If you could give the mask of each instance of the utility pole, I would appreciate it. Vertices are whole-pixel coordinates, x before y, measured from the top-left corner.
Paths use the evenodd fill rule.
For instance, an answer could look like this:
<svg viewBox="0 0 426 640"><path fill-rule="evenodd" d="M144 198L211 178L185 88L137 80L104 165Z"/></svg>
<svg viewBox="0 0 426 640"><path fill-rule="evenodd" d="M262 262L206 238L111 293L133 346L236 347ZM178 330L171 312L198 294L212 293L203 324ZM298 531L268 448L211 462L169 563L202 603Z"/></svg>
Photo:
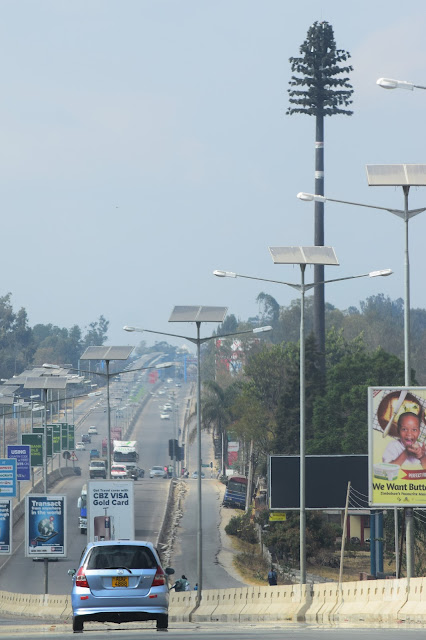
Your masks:
<svg viewBox="0 0 426 640"><path fill-rule="evenodd" d="M290 106L287 111L287 115L302 114L314 116L316 120L315 139L315 195L324 195L324 116L339 114L351 116L353 112L344 108L352 104L351 96L354 91L347 77L341 77L341 74L347 74L352 70L352 66L340 66L341 62L345 62L351 57L348 52L336 48L332 26L327 22L316 22L309 28L306 39L300 47L300 57L290 59L291 71L299 75L293 75L289 83L292 88L288 89ZM325 292L324 283L324 265L314 265L314 333L320 354L322 371L325 375ZM314 218L314 246L324 246L324 203L315 201Z"/></svg>

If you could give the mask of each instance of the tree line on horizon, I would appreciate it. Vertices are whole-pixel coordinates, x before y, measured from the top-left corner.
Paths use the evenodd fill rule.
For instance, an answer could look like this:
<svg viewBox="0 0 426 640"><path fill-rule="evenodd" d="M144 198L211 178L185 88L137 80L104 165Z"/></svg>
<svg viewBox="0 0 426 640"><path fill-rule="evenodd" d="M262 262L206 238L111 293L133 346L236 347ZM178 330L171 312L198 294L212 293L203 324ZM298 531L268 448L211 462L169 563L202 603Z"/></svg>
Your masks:
<svg viewBox="0 0 426 640"><path fill-rule="evenodd" d="M67 328L59 327L51 323L34 325L30 327L26 310L22 307L17 312L13 308L11 300L12 293L0 297L0 378L7 379L19 374L25 369L41 365L46 362L57 364L68 364L77 369L79 358L88 346L101 345L106 342L109 323L102 315L96 320L83 329L77 325Z"/></svg>

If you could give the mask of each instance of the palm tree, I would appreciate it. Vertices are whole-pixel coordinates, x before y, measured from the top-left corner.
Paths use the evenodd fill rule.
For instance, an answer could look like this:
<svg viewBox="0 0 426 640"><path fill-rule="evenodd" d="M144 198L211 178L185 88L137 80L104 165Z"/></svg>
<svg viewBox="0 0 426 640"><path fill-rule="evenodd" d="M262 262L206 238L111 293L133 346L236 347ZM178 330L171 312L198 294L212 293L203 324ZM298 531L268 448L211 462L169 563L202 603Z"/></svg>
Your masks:
<svg viewBox="0 0 426 640"><path fill-rule="evenodd" d="M240 389L240 383L236 382L224 389L216 381L207 381L203 385L202 412L201 410L202 428L213 435L213 439L220 439L222 454L222 472L225 473L228 455L227 446L228 440L227 436L229 426L233 423L232 406Z"/></svg>

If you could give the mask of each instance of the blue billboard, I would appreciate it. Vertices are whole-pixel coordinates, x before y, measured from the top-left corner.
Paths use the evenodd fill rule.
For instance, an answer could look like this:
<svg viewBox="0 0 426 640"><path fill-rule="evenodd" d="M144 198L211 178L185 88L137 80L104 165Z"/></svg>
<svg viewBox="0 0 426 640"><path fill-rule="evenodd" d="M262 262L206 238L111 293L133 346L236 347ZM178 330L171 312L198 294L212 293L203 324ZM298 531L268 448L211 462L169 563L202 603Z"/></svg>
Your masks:
<svg viewBox="0 0 426 640"><path fill-rule="evenodd" d="M0 499L0 555L10 555L12 552L12 502L11 498L6 498L4 499Z"/></svg>
<svg viewBox="0 0 426 640"><path fill-rule="evenodd" d="M66 497L62 496L38 494L30 494L25 497L26 505L25 513L26 517L26 557L66 557Z"/></svg>
<svg viewBox="0 0 426 640"><path fill-rule="evenodd" d="M17 480L30 480L31 458L31 445L7 445L7 458L15 458L17 462Z"/></svg>

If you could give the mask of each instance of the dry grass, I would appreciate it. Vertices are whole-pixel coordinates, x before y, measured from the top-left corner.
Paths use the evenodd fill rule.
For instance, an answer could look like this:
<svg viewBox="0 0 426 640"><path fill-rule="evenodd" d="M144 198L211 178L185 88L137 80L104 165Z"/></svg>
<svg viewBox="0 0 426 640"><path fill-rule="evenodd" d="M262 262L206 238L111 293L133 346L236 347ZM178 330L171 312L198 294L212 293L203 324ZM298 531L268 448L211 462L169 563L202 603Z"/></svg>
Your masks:
<svg viewBox="0 0 426 640"><path fill-rule="evenodd" d="M259 554L258 546L245 543L236 538L232 537L233 546L235 550L234 565L236 571L247 584L258 585L267 585L267 575L269 568L268 564L264 558ZM370 555L368 551L357 551L355 552L346 552L344 557L343 570L343 582L350 582L360 580L360 572L370 573ZM319 564L307 563L307 572L337 582L339 579L339 564L335 567L324 566ZM394 570L394 566L385 562L384 571L389 574ZM334 555L339 562L340 560L340 553L336 552ZM284 583L281 579L278 583Z"/></svg>
<svg viewBox="0 0 426 640"><path fill-rule="evenodd" d="M268 563L259 552L258 545L246 543L237 538L232 537L233 545L236 551L233 562L235 568L245 583L255 585L268 585L267 576L269 569Z"/></svg>

